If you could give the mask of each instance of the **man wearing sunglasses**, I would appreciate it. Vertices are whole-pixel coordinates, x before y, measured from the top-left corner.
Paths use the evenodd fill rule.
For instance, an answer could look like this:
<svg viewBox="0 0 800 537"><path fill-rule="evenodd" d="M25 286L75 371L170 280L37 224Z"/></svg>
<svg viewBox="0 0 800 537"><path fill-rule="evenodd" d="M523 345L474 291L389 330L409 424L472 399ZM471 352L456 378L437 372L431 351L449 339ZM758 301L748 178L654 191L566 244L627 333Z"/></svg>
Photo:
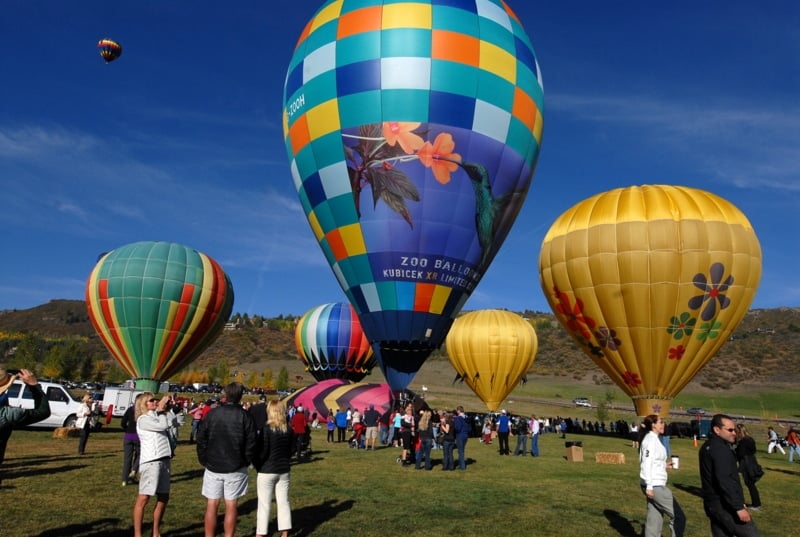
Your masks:
<svg viewBox="0 0 800 537"><path fill-rule="evenodd" d="M746 507L743 491L740 481L736 456L732 448L736 438L736 430L734 422L729 416L722 414L715 414L712 418L710 436L700 449L699 462L705 513L709 517L712 537L760 537L760 534Z"/></svg>

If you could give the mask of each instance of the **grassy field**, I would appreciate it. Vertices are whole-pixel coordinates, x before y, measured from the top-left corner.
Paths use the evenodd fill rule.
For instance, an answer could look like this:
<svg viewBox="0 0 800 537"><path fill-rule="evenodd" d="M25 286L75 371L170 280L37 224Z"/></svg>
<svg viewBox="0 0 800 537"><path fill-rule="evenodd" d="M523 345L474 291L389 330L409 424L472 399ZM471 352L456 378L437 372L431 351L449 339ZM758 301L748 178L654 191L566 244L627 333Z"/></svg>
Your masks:
<svg viewBox="0 0 800 537"><path fill-rule="evenodd" d="M428 472L402 467L394 461L401 450L387 447L373 452L351 450L343 444L326 444L323 430L313 431L313 460L293 466L291 496L295 536L438 536L442 535L512 537L522 534L538 536L639 536L645 516L645 505L638 483L638 457L628 441L616 437L568 436L567 440L582 440L584 462L567 462L563 440L554 434L544 435L540 442L542 457L498 457L495 445L484 445L471 438L467 446L468 471L440 472L441 451L433 451L434 469ZM15 431L9 443L0 490L3 500L0 535L12 537L131 536L131 510L138 488L120 486L122 434L116 420L107 428L90 436L86 456L76 455L78 438L54 439L49 431ZM790 464L783 455L766 455L764 442L759 440L759 459L767 474L759 484L765 510L753 514L765 537L796 534L796 502L800 495L800 463ZM203 469L197 463L193 445L181 442L173 463L172 494L162 529L166 537L202 536L205 500L200 494ZM702 509L697 468L697 450L689 439L672 439L671 448L681 461L680 469L671 472L670 485L688 517L687 537L708 535L708 525ZM252 479L249 493L241 501L237 536L254 535L256 496ZM626 458L624 466L595 463L596 452L622 452ZM148 531L151 518L150 512L145 518ZM187 439L189 430L182 430L181 437ZM273 508L271 534L275 532Z"/></svg>

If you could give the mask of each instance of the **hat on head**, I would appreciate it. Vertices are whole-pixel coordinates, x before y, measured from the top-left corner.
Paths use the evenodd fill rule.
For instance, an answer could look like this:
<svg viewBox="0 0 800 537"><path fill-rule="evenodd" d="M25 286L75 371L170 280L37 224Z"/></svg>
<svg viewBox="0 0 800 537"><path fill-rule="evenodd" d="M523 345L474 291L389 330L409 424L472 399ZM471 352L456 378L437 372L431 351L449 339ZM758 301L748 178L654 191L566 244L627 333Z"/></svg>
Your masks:
<svg viewBox="0 0 800 537"><path fill-rule="evenodd" d="M297 407L297 411L299 412L303 412L303 406L301 405Z"/></svg>
<svg viewBox="0 0 800 537"><path fill-rule="evenodd" d="M374 404L370 404L369 407L370 410L374 410L375 407Z"/></svg>
<svg viewBox="0 0 800 537"><path fill-rule="evenodd" d="M507 415L507 413L506 409L502 409L501 412L501 413L505 415L506 413Z"/></svg>
<svg viewBox="0 0 800 537"><path fill-rule="evenodd" d="M13 382L17 375L10 375L6 369L4 365L0 365L0 394L5 392L9 389Z"/></svg>

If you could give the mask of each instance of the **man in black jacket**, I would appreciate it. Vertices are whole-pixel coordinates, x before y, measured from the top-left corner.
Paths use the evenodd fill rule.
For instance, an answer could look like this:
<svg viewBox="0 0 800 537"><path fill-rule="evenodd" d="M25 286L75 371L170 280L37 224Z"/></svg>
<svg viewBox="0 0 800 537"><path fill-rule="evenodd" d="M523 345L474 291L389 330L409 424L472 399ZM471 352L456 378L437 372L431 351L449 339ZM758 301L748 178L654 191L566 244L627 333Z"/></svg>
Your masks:
<svg viewBox="0 0 800 537"><path fill-rule="evenodd" d="M251 417L240 405L244 388L241 383L233 382L224 387L225 398L223 403L209 412L201 422L197 436L197 452L199 461L206 469L204 474L202 493L207 499L207 504L204 522L206 537L213 537L216 532L217 511L221 499L225 499L224 536L231 537L235 534L238 512L238 499L247 493L248 481L248 466L253 461L256 443L256 431Z"/></svg>
<svg viewBox="0 0 800 537"><path fill-rule="evenodd" d="M736 439L736 431L734 422L729 416L722 414L715 414L712 419L708 440L701 447L699 456L700 474L703 492L704 509L710 521L712 537L760 537L760 534L746 507L739 476L737 461L732 446Z"/></svg>

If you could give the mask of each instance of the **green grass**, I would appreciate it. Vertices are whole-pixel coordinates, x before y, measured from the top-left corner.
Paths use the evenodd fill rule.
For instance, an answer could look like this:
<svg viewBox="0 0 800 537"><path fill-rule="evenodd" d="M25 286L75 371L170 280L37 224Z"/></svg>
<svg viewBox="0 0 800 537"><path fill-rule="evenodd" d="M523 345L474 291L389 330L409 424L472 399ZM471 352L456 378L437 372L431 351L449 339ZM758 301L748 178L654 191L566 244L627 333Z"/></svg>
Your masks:
<svg viewBox="0 0 800 537"><path fill-rule="evenodd" d="M540 458L497 456L496 445L486 446L471 438L467 447L468 471L440 472L441 451L434 451L435 470L428 472L401 467L395 461L400 449L388 448L370 452L352 450L341 444L326 444L324 430L313 432L314 460L293 466L291 496L294 527L293 535L338 537L399 535L421 537L446 535L512 537L522 534L546 536L639 536L645 516L645 505L638 484L638 460L628 441L616 437L574 436L584 442L584 462L567 462L563 441L555 434L543 435ZM131 534L131 510L138 488L120 486L122 434L115 419L109 429L91 435L85 457L76 456L78 438L54 439L49 431L14 431L2 469L4 477L0 493L4 497L0 529L0 535L16 537L35 536L127 536ZM800 463L789 464L785 456L765 454L763 442L759 442L759 459L767 474L759 484L765 509L753 515L765 536L791 534L796 528L792 518L800 492ZM162 530L165 537L201 536L205 499L200 495L202 474L192 445L181 443L173 463L172 494ZM672 439L672 451L681 457L681 468L670 473L670 485L688 517L687 537L708 535L708 526L698 493L697 450L688 439ZM256 506L254 478L249 491L241 501L237 536L253 536ZM595 464L594 453L601 451L623 452L627 458L625 466ZM145 519L149 536L150 512Z"/></svg>

